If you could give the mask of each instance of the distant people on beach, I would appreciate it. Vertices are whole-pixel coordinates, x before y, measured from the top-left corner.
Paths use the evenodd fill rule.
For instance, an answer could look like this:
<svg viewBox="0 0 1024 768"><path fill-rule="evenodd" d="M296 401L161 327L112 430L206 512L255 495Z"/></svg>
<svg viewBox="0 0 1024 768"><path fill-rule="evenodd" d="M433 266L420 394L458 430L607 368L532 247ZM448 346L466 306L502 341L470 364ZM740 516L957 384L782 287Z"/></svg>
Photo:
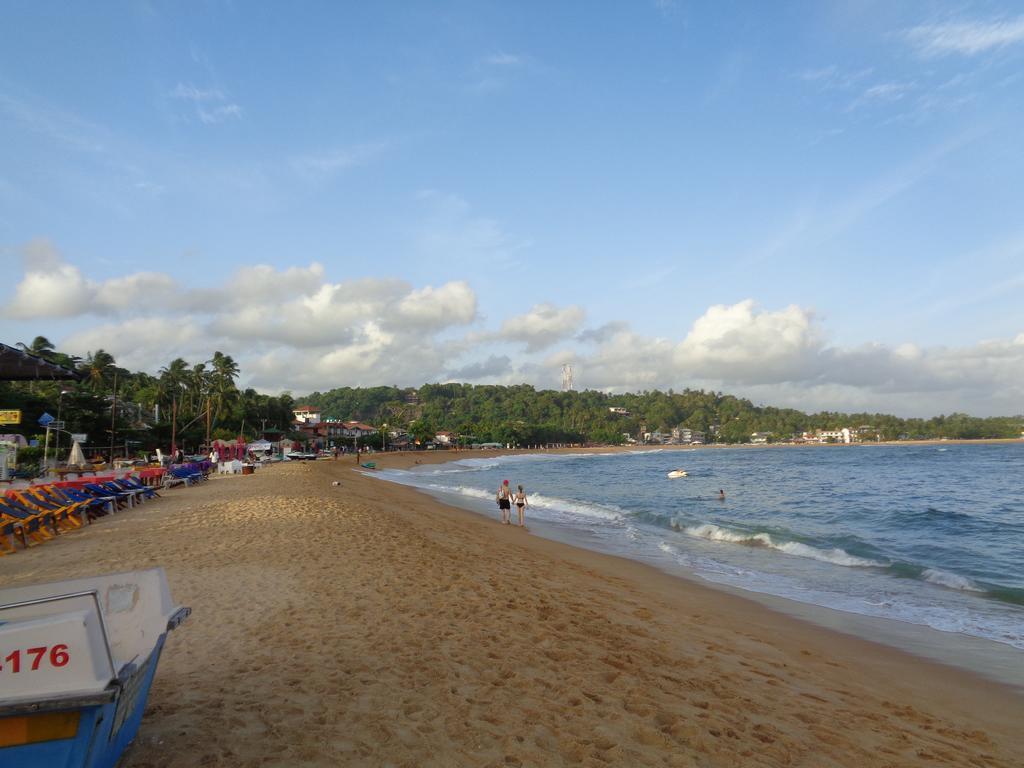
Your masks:
<svg viewBox="0 0 1024 768"><path fill-rule="evenodd" d="M524 490L523 485L520 484L513 500L517 508L518 514L518 525L521 527L525 527L524 514L524 508L529 505Z"/></svg>
<svg viewBox="0 0 1024 768"><path fill-rule="evenodd" d="M499 487L496 495L496 499L501 515L501 522L504 524L510 524L511 512L511 505L510 507L511 495L509 486L509 482L506 478Z"/></svg>

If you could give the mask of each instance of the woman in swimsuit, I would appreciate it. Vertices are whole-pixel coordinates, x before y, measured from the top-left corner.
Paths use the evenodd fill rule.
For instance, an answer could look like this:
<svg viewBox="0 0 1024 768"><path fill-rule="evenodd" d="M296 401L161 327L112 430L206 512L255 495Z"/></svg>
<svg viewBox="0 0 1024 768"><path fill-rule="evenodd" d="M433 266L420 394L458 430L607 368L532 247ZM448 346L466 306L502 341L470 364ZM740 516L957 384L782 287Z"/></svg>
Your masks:
<svg viewBox="0 0 1024 768"><path fill-rule="evenodd" d="M518 512L519 527L525 527L524 518L524 507L528 505L527 499L522 485L518 485L518 490L514 497L514 502L516 505Z"/></svg>

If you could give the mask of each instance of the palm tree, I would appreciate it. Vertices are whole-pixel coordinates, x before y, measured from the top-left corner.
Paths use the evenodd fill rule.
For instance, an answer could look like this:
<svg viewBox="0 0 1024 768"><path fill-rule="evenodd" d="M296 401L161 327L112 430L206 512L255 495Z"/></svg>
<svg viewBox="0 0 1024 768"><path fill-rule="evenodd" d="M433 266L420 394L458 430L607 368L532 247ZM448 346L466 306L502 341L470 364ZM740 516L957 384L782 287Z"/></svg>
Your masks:
<svg viewBox="0 0 1024 768"><path fill-rule="evenodd" d="M115 357L100 348L93 353L88 353L85 362L85 369L87 381L97 389L105 389L108 375L111 368L115 367Z"/></svg>
<svg viewBox="0 0 1024 768"><path fill-rule="evenodd" d="M27 346L22 341L16 344L25 351L36 356L46 357L55 351L55 347L53 343L49 341L46 337L38 336L33 339L32 344Z"/></svg>
<svg viewBox="0 0 1024 768"><path fill-rule="evenodd" d="M235 384L235 380L239 374L239 367L232 357L216 350L210 362L213 368L212 375L212 392L216 405L216 414L218 418L223 417L231 403L236 397L238 393Z"/></svg>
<svg viewBox="0 0 1024 768"><path fill-rule="evenodd" d="M171 413L169 407L176 400L180 401L190 376L189 365L183 358L177 358L159 371L159 385L164 406L168 408L167 413Z"/></svg>
<svg viewBox="0 0 1024 768"><path fill-rule="evenodd" d="M198 413L204 400L209 396L211 388L211 373L207 371L205 363L197 363L192 369L187 385L188 389L187 396L188 402L187 413Z"/></svg>

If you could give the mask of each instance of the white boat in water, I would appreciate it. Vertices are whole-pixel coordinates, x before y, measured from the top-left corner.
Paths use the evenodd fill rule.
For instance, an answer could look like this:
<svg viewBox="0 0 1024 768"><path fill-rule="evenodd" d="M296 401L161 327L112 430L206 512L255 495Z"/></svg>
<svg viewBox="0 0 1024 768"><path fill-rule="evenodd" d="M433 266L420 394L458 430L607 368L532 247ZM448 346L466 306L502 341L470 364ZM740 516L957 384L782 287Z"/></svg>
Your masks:
<svg viewBox="0 0 1024 768"><path fill-rule="evenodd" d="M671 479L675 479L689 476L685 470L681 469L677 469L669 472L666 476Z"/></svg>

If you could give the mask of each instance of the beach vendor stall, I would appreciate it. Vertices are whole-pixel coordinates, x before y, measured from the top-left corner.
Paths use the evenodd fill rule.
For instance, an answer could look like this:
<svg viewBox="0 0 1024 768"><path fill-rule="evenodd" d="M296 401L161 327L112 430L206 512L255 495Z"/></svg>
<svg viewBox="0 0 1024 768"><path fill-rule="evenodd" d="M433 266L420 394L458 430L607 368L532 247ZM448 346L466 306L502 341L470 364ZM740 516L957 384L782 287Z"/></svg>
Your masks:
<svg viewBox="0 0 1024 768"><path fill-rule="evenodd" d="M181 624L191 610L173 604L163 568L152 569L0 590L0 765L24 768L113 768L137 734L154 674L168 632Z"/></svg>
<svg viewBox="0 0 1024 768"><path fill-rule="evenodd" d="M265 440L258 440L251 443L249 443L247 447L248 451L257 454L264 454L273 450L273 444Z"/></svg>

